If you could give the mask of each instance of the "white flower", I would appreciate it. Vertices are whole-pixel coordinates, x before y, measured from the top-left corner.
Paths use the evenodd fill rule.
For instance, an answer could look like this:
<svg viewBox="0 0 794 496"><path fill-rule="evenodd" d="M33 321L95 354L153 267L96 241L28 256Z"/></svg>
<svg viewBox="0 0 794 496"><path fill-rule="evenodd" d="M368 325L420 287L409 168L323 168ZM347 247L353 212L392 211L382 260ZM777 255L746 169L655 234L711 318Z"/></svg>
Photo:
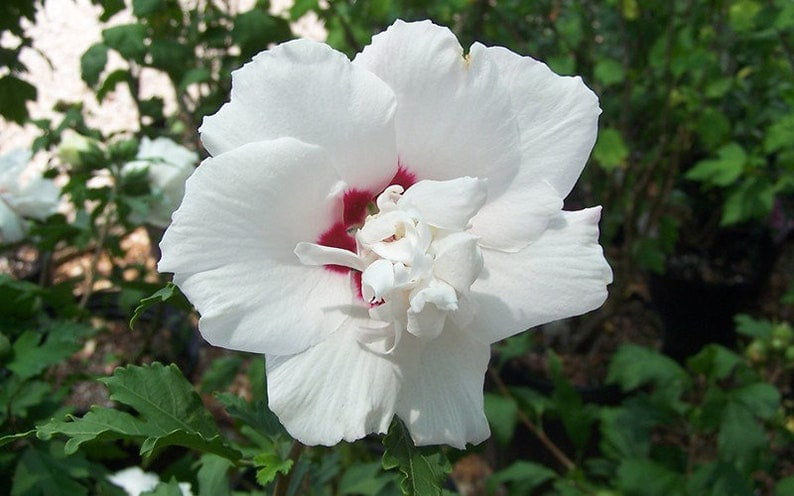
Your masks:
<svg viewBox="0 0 794 496"><path fill-rule="evenodd" d="M188 181L184 200L162 242L161 271L168 271L201 313L201 334L214 345L266 354L269 404L290 433L304 443L328 445L387 430L394 413L404 421L418 445L445 443L459 448L485 440L490 432L483 411L483 381L490 355L490 344L539 324L589 311L603 304L612 275L598 242L599 208L562 212L562 202L582 170L596 137L599 109L596 96L578 78L558 77L541 63L500 48L474 44L466 56L451 31L428 22L397 22L352 61L325 45L305 40L290 41L261 53L233 75L232 99L201 125L202 139L211 155Z"/></svg>
<svg viewBox="0 0 794 496"><path fill-rule="evenodd" d="M147 168L152 197L146 219L140 217L133 214L130 219L136 223L145 221L152 225L159 227L166 227L171 221L171 215L178 207L184 194L185 184L186 179L192 174L198 161L198 155L194 152L165 137L159 137L153 140L143 136L135 161L125 164L122 173L126 174Z"/></svg>
<svg viewBox="0 0 794 496"><path fill-rule="evenodd" d="M0 243L11 243L21 240L25 235L27 228L25 218L43 220L57 210L60 194L60 190L52 180L44 179L41 174L30 172L26 174L26 170L31 158L31 150L17 149L0 156Z"/></svg>
<svg viewBox="0 0 794 496"><path fill-rule="evenodd" d="M122 488L130 496L138 496L145 492L154 490L161 481L157 474L143 471L140 467L133 466L112 474L107 477L111 483ZM187 483L180 482L178 485L182 496L193 496L191 485Z"/></svg>

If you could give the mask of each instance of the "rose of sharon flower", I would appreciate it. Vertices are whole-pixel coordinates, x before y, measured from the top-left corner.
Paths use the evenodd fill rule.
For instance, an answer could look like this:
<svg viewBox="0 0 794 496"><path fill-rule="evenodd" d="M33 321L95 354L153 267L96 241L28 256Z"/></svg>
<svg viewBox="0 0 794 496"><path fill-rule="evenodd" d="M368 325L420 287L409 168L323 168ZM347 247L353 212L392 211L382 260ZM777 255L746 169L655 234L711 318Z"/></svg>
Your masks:
<svg viewBox="0 0 794 496"><path fill-rule="evenodd" d="M303 443L328 445L386 431L395 413L405 422L416 445L448 444L458 448L485 440L490 432L483 410L483 383L492 343L537 325L593 310L603 303L612 275L598 242L599 207L571 212L562 211L563 200L578 178L595 140L599 109L596 96L577 78L556 76L546 65L503 48L474 44L466 55L451 31L428 22L396 22L351 61L326 45L298 39L263 52L234 74L231 99L200 128L202 140L211 155L188 181L185 198L163 240L160 270L169 272L201 314L200 331L211 344L266 354L269 405L292 435Z"/></svg>
<svg viewBox="0 0 794 496"><path fill-rule="evenodd" d="M171 216L181 202L184 192L186 179L192 174L198 161L198 154L176 143L169 138L159 137L153 140L147 137L143 137L135 161L125 164L122 173L126 174L146 168L153 200L149 202L149 210L145 219L139 216L132 215L131 220L136 223L145 222L158 227L166 227L171 221Z"/></svg>
<svg viewBox="0 0 794 496"><path fill-rule="evenodd" d="M154 490L161 481L157 474L143 471L140 467L132 466L112 474L107 477L110 482L115 485L122 488L129 496L138 496L143 493ZM191 484L184 482L178 484L182 496L193 496Z"/></svg>
<svg viewBox="0 0 794 496"><path fill-rule="evenodd" d="M36 173L24 174L32 156L30 150L17 149L0 156L0 243L12 243L23 239L27 230L26 218L43 220L57 210L60 194L60 190L52 180L46 179Z"/></svg>

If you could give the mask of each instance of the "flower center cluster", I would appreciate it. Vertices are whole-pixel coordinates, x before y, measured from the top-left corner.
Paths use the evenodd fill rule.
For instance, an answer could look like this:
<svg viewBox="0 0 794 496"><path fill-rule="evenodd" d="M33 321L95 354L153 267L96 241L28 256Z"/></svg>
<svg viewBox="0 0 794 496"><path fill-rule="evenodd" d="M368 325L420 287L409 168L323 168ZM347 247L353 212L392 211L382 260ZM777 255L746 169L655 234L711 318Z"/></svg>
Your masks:
<svg viewBox="0 0 794 496"><path fill-rule="evenodd" d="M411 198L401 185L393 185L386 188L375 200L376 211L365 218L355 234L355 251L307 243L299 243L295 251L302 263L312 265L331 265L353 269L354 278L360 274L361 297L369 307L370 324L360 330L359 341L366 344L380 343L385 352L396 346L404 331L424 339L435 339L443 330L447 318L453 318L463 325L470 319L465 303L470 287L482 271L482 256L475 236L467 232L469 218L460 226L453 227L434 221L438 208L437 200L433 205L423 205L421 198ZM458 208L455 201L449 203L449 209ZM468 210L476 214L478 204ZM421 181L416 187L423 188Z"/></svg>

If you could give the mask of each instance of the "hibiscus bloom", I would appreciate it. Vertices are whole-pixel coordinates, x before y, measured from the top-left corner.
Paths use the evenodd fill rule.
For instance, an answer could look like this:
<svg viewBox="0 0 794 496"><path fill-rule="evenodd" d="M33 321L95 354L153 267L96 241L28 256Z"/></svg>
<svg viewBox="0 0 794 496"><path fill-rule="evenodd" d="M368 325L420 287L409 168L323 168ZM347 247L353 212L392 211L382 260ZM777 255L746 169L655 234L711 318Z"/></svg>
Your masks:
<svg viewBox="0 0 794 496"><path fill-rule="evenodd" d="M39 174L33 173L25 174L26 170L31 158L31 150L17 149L0 156L0 243L12 243L23 239L27 230L26 218L44 220L57 210L60 194L60 190L52 180L45 179Z"/></svg>
<svg viewBox="0 0 794 496"><path fill-rule="evenodd" d="M136 223L146 222L157 227L166 227L171 221L171 216L181 202L184 192L186 179L192 174L198 161L198 154L176 143L168 138L160 137L153 140L145 136L141 142L135 161L125 164L122 173L127 174L145 169L149 181L151 197L147 205L149 209L145 217L136 213L130 216L130 220Z"/></svg>
<svg viewBox="0 0 794 496"><path fill-rule="evenodd" d="M474 44L466 55L451 31L428 22L396 22L351 61L326 45L305 40L287 42L263 52L234 74L231 100L201 125L201 139L211 155L188 181L185 197L162 241L160 270L169 272L201 314L200 331L212 345L266 354L269 405L292 435L303 443L328 445L386 431L395 413L405 422L416 445L445 444L461 448L484 440L491 434L483 410L483 382L493 343L539 324L587 312L603 304L612 274L597 240L600 208L562 212L562 201L578 178L595 140L599 110L597 98L578 78L556 76L546 65L503 48Z"/></svg>

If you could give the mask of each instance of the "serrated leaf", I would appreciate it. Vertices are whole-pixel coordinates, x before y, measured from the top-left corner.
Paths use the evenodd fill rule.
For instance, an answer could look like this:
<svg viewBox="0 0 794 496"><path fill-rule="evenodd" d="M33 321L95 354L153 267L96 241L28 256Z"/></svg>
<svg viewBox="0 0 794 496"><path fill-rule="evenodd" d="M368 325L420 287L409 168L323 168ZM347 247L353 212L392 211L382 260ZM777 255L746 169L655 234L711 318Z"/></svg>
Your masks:
<svg viewBox="0 0 794 496"><path fill-rule="evenodd" d="M383 439L384 452L382 459L382 465L385 470L397 469L401 474L400 487L404 496L426 496L441 495L441 485L446 476L447 467L441 463L440 453L429 456L424 455L415 445L405 425L399 418L394 417L387 434Z"/></svg>
<svg viewBox="0 0 794 496"><path fill-rule="evenodd" d="M165 286L154 293L150 296L141 300L140 305L137 306L130 321L130 327L133 328L135 324L145 310L154 305L160 303L169 303L179 308L188 309L192 307L177 286L170 282Z"/></svg>
<svg viewBox="0 0 794 496"><path fill-rule="evenodd" d="M22 439L35 434L36 430L29 430L29 431L12 434L0 436L0 447L17 440Z"/></svg>
<svg viewBox="0 0 794 496"><path fill-rule="evenodd" d="M95 43L82 55L80 60L81 68L81 74L82 78L90 87L94 87L97 83L100 75L105 68L107 61L107 57L108 47L101 43Z"/></svg>
<svg viewBox="0 0 794 496"><path fill-rule="evenodd" d="M606 383L618 384L624 392L630 391L646 384L666 385L672 382L682 383L687 380L687 375L684 369L673 360L651 349L631 344L626 344L621 346L614 355L610 364Z"/></svg>
<svg viewBox="0 0 794 496"><path fill-rule="evenodd" d="M253 462L258 469L256 474L257 482L264 487L275 479L278 474L288 474L293 464L293 460L289 459L284 460L277 454L271 452L259 453L254 457Z"/></svg>
<svg viewBox="0 0 794 496"><path fill-rule="evenodd" d="M26 331L16 339L12 347L14 356L7 367L21 378L26 379L37 375L52 365L60 363L82 347L81 338L87 335L93 330L89 327L69 322L60 322L52 325L46 337L35 331Z"/></svg>
<svg viewBox="0 0 794 496"><path fill-rule="evenodd" d="M38 437L45 439L57 434L64 435L70 438L66 445L66 451L74 453L82 443L94 440L125 438L141 442L141 454L147 456L157 449L171 445L183 446L207 453L212 453L235 461L242 457L240 453L227 445L218 430L211 415L204 407L199 396L174 365L166 366L156 362L148 366L131 366L116 369L112 377L101 379L107 386L112 400L127 405L137 411L137 416L114 409L95 407L82 418L71 417L66 421L53 420L39 428Z"/></svg>
<svg viewBox="0 0 794 496"><path fill-rule="evenodd" d="M725 379L743 361L741 357L725 347L715 344L711 344L689 359L687 363L690 369L705 376L710 380L715 381Z"/></svg>
<svg viewBox="0 0 794 496"><path fill-rule="evenodd" d="M781 396L778 390L770 384L759 382L744 386L731 392L734 399L743 405L758 418L765 420L771 419L775 414L780 406Z"/></svg>

